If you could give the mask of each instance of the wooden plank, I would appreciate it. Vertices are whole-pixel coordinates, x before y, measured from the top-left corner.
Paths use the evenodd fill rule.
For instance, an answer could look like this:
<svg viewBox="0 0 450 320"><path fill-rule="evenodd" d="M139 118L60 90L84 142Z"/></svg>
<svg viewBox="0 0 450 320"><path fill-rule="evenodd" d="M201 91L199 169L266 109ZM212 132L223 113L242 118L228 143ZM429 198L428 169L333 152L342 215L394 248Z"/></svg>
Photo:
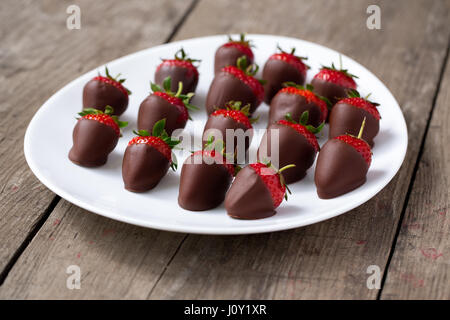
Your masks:
<svg viewBox="0 0 450 320"><path fill-rule="evenodd" d="M145 299L153 287L183 238L184 234L163 232L137 227L95 215L62 200L57 206L12 270L0 290L0 299L89 299ZM66 285L68 277L67 268L72 265L80 267L81 289L69 290Z"/></svg>
<svg viewBox="0 0 450 320"><path fill-rule="evenodd" d="M450 299L450 222L448 209L450 205L450 153L448 149L448 142L450 138L450 130L448 126L450 122L450 111L447 104L450 99L450 59L448 59L445 73L440 86L440 90L421 159L400 232L397 241L393 257L388 270L387 279L381 295L381 299Z"/></svg>
<svg viewBox="0 0 450 320"><path fill-rule="evenodd" d="M364 64L382 79L397 97L404 112L410 132L408 153L400 173L378 196L356 210L326 222L295 230L270 234L234 237L188 236L149 298L221 298L244 299L248 298L303 299L345 299L349 298L375 299L378 290L369 290L366 285L368 265L377 265L384 270L421 142L448 43L448 1L357 1L305 1L301 2L277 1L275 6L271 1L246 2L237 1L202 1L188 19L176 38L181 39L215 33L228 33L246 31L250 33L269 33L296 37L316 42L338 50ZM365 28L366 9L369 4L378 4L382 10L382 31L372 31ZM224 15L228 19L218 19Z"/></svg>
<svg viewBox="0 0 450 320"><path fill-rule="evenodd" d="M6 85L0 86L0 147L0 224L0 274L6 275L8 265L33 228L42 218L46 209L54 198L54 194L40 184L28 168L23 157L23 138L25 130L34 113L45 100L63 85L90 69L116 58L166 41L192 2L157 0L150 5L140 0L126 1L74 1L70 3L58 1L15 1L9 0L2 4L5 10L0 10L0 36L2 45L0 51L0 79ZM81 30L67 30L66 25L66 8L71 4L78 4L81 9Z"/></svg>
<svg viewBox="0 0 450 320"><path fill-rule="evenodd" d="M19 259L0 290L0 298L128 298L329 298L376 298L377 291L366 289L366 267L375 263L384 269L414 163L426 123L426 115L430 108L447 45L446 12L447 1L413 1L381 2L383 22L381 31L370 31L365 28L367 2L339 1L277 1L276 5L270 1L201 1L176 36L180 39L214 33L238 32L242 31L279 34L298 37L327 45L353 57L373 70L391 88L403 107L410 128L414 133L410 138L410 147L404 167L394 181L372 201L352 212L332 220L305 228L270 234L230 237L188 236L184 242L184 235L147 230L123 224L89 214L62 201ZM67 290L65 286L67 265L79 264L82 272L82 290ZM99 239L105 230L119 230L108 234L109 240ZM141 243L148 245L154 242L158 244L149 251ZM100 241L97 249L90 249L96 242ZM284 17L277 21L272 17Z"/></svg>

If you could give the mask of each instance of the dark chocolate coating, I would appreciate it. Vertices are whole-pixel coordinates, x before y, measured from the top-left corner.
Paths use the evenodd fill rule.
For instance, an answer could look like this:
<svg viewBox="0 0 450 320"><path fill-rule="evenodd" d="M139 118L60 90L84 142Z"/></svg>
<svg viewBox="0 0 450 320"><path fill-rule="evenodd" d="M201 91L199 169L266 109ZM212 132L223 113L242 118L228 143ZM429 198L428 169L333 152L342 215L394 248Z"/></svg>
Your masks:
<svg viewBox="0 0 450 320"><path fill-rule="evenodd" d="M314 77L311 83L314 88L314 93L320 96L326 97L330 101L333 106L339 99L347 97L347 92L352 89L338 85L334 83L322 80Z"/></svg>
<svg viewBox="0 0 450 320"><path fill-rule="evenodd" d="M169 161L156 149L146 144L133 144L127 147L124 156L122 166L122 176L124 181L125 189L134 192L144 192L153 189L166 174L170 166Z"/></svg>
<svg viewBox="0 0 450 320"><path fill-rule="evenodd" d="M347 134L358 136L364 118L367 118L363 132L362 137L372 148L374 144L373 138L379 133L379 120L377 119L371 114L365 110L345 103L337 103L333 108L329 120L329 139L342 135Z"/></svg>
<svg viewBox="0 0 450 320"><path fill-rule="evenodd" d="M316 166L315 177L315 182L317 189L318 196L323 199L330 199L342 195L355 189L365 183L368 166L363 157L351 146L340 140L332 139L334 140L328 140L322 148L319 154Z"/></svg>
<svg viewBox="0 0 450 320"><path fill-rule="evenodd" d="M307 111L309 112L309 116L307 124L310 124L316 127L320 125L322 116L320 107L313 103L309 103L303 96L299 95L280 92L273 98L270 106L269 115L269 125L276 122L280 120L284 120L287 113L291 114L292 119L298 122L303 112Z"/></svg>
<svg viewBox="0 0 450 320"><path fill-rule="evenodd" d="M117 144L119 137L113 128L95 120L81 118L74 127L73 134L73 146L69 153L69 159L76 164L87 167L97 167L106 163L108 155L113 151Z"/></svg>
<svg viewBox="0 0 450 320"><path fill-rule="evenodd" d="M195 92L198 82L198 76L191 70L178 66L162 65L155 73L155 83L162 87L165 79L169 76L171 77L171 92L178 92L178 87L180 80L183 84L182 94L186 94L191 92Z"/></svg>
<svg viewBox="0 0 450 320"><path fill-rule="evenodd" d="M214 67L214 72L215 74L219 73L222 68L228 66L236 66L237 60L241 57L245 55L247 58L248 65L253 63L253 59L239 50L235 47L230 46L230 47L221 46L217 50L215 54Z"/></svg>
<svg viewBox="0 0 450 320"><path fill-rule="evenodd" d="M120 115L126 111L128 104L128 95L112 85L96 80L91 80L84 86L83 93L83 109L92 108L104 111L107 105L111 106L114 110L114 115Z"/></svg>
<svg viewBox="0 0 450 320"><path fill-rule="evenodd" d="M216 75L211 84L208 93L205 104L207 113L209 115L217 109L224 109L229 101L241 101L243 106L250 102L250 113L253 113L260 104L250 87L232 75L224 72L221 72Z"/></svg>
<svg viewBox="0 0 450 320"><path fill-rule="evenodd" d="M278 144L275 140L275 145L278 145L279 161L278 167L281 168L287 165L293 164L296 166L283 171L283 176L287 184L301 180L306 175L306 171L313 165L315 159L316 153L314 148L303 135L297 132L292 128L284 125L276 124L272 124L268 128L261 141L261 143L258 149L258 161L265 161L271 159L264 156L270 157L272 154L272 150L271 146L273 133L271 130L278 130L279 140Z"/></svg>
<svg viewBox="0 0 450 320"><path fill-rule="evenodd" d="M274 96L283 88L282 83L290 81L300 85L303 85L305 81L305 75L293 66L285 61L273 59L269 59L266 63L263 70L263 74L262 78L267 82L264 86L265 92L265 102L269 104Z"/></svg>
<svg viewBox="0 0 450 320"><path fill-rule="evenodd" d="M225 208L229 216L240 219L260 219L272 216L276 213L270 192L260 177L250 166L246 166L237 174L235 179L225 197Z"/></svg>
<svg viewBox="0 0 450 320"><path fill-rule="evenodd" d="M223 202L226 193L232 181L232 176L223 164L219 164L213 163L209 164L204 161L201 154L196 154L187 158L182 168L181 173L179 191L178 202L181 207L187 210L194 211L202 211L212 209L218 206Z"/></svg>
<svg viewBox="0 0 450 320"><path fill-rule="evenodd" d="M151 133L153 129L154 124L158 121L165 118L166 120L166 125L165 129L169 136L170 136L175 129L183 129L187 123L178 121L179 116L181 114L177 107L171 104L166 100L162 97L151 94L141 103L140 108L138 114L138 130L146 130Z"/></svg>
<svg viewBox="0 0 450 320"><path fill-rule="evenodd" d="M245 148L244 152L248 150L250 144L253 136L253 129L247 129L247 127L241 123L240 123L229 117L224 117L225 116L221 115L216 116L209 116L204 129L202 141L203 147L207 141L209 137L206 131L209 129L216 129L221 132L221 136L215 137L215 140L223 140L226 146L227 141L226 136L226 129L230 129L235 130L242 129L244 132L249 134L249 136L245 136L245 140L244 144ZM238 151L238 140L236 136L234 138L234 147L237 152L243 152L239 149ZM251 130L248 133L247 130Z"/></svg>

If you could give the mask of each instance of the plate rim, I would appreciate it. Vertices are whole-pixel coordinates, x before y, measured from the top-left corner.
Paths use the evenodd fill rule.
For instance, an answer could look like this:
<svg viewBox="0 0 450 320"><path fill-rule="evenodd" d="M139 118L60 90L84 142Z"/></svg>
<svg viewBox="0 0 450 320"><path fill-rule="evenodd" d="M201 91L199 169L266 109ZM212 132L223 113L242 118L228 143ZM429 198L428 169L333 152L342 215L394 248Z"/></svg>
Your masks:
<svg viewBox="0 0 450 320"><path fill-rule="evenodd" d="M157 222L137 219L124 215L117 214L106 209L102 209L88 203L73 196L56 185L41 172L30 153L30 133L43 112L51 103L55 99L64 91L69 89L77 83L81 77L86 76L102 66L115 64L127 59L131 59L135 56L140 55L152 50L187 42L198 41L228 36L224 34L217 34L203 37L198 37L162 44L137 51L110 61L86 72L76 78L63 86L48 98L39 108L33 116L27 127L24 138L24 156L29 167L38 180L54 193L62 198L75 205L93 213L115 220L143 227L166 231L184 233L216 235L226 235L255 234L288 230L305 226L328 220L346 213L360 206L373 198L383 189L387 186L398 173L404 161L408 146L408 130L405 118L397 100L387 86L369 69L352 58L333 49L316 43L298 38L268 34L248 34L248 38L271 38L275 37L288 41L300 41L319 48L327 50L335 54L340 55L366 70L370 75L376 79L396 103L395 107L399 109L401 115L401 129L405 134L405 139L403 148L397 152L401 152L400 160L395 166L385 184L381 184L377 186L376 191L370 198L352 202L342 208L340 213L334 213L325 218L320 218L312 217L299 220L291 219L287 221L270 225L250 226L235 227L231 228L227 227L223 227L212 230L206 226L175 225L163 224Z"/></svg>

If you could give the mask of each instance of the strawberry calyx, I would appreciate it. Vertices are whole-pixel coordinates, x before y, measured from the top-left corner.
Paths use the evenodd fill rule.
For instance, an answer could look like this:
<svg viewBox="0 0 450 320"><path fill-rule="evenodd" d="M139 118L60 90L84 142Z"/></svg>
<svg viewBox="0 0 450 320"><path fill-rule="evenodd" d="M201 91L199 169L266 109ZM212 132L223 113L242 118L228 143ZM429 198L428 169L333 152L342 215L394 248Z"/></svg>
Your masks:
<svg viewBox="0 0 450 320"><path fill-rule="evenodd" d="M246 84L250 88L257 98L260 103L264 98L264 90L263 85L267 82L264 80L257 79L253 76L258 72L259 66L255 64L248 64L248 60L246 56L242 56L237 59L237 66L227 66L221 69L221 71L232 75Z"/></svg>
<svg viewBox="0 0 450 320"><path fill-rule="evenodd" d="M125 87L124 88L123 83L127 80L125 79L120 79L121 74L120 73L115 77L111 76L107 67L105 65L105 71L106 77L101 75L99 71L97 76L92 79L94 80L106 83L111 85L115 87L125 94L127 96L131 95L133 93Z"/></svg>
<svg viewBox="0 0 450 320"><path fill-rule="evenodd" d="M353 148L363 157L369 168L371 163L372 153L371 149L368 143L363 139L362 138L363 131L365 126L366 118L364 118L358 136L356 136L349 134L342 135L334 138L334 139L342 141L347 144L353 147Z"/></svg>
<svg viewBox="0 0 450 320"><path fill-rule="evenodd" d="M216 109L210 116L222 116L231 118L237 122L243 124L246 128L250 129L252 128L252 124L258 121L258 117L254 118L249 118L250 112L250 104L246 104L243 108L242 106L242 102L238 101L230 101L226 104L225 109Z"/></svg>
<svg viewBox="0 0 450 320"><path fill-rule="evenodd" d="M290 94L295 94L303 96L309 103L313 103L318 106L321 112L321 121L323 122L327 117L329 108L331 108L331 102L325 97L318 95L313 92L314 88L310 83L305 86L299 85L293 82L284 82L283 84L284 88L279 91L284 92Z"/></svg>
<svg viewBox="0 0 450 320"><path fill-rule="evenodd" d="M156 122L153 127L151 134L146 130L133 131L136 136L129 141L128 146L136 144L146 144L153 147L160 152L163 156L169 160L172 170L176 171L177 167L177 161L175 155L170 151L182 141L173 138L168 135L165 129L166 120L165 118Z"/></svg>
<svg viewBox="0 0 450 320"><path fill-rule="evenodd" d="M260 176L270 193L273 202L274 208L278 207L282 203L283 198L287 200L288 198L287 193L291 194L290 190L287 186L285 182L284 178L281 173L285 170L296 166L292 164L284 167L280 169L275 168L270 162L265 163L263 162L258 162L256 163L250 164L250 167Z"/></svg>
<svg viewBox="0 0 450 320"><path fill-rule="evenodd" d="M183 48L181 48L175 53L174 58L175 56L175 60L182 61L186 61L192 63L190 64L197 63L201 62L201 60L199 59L195 59L189 58L187 54L185 52Z"/></svg>
<svg viewBox="0 0 450 320"><path fill-rule="evenodd" d="M107 105L104 111L92 108L88 108L84 109L77 114L82 118L77 118L77 120L82 119L95 120L99 122L109 126L114 129L118 136L121 136L121 130L119 129L126 127L128 124L128 122L122 121L119 120L118 116L112 115L114 110L111 106Z"/></svg>
<svg viewBox="0 0 450 320"><path fill-rule="evenodd" d="M159 96L167 101L171 104L175 106L180 111L180 115L176 121L184 123L188 120L192 120L189 114L188 110L197 110L199 108L189 103L195 93L182 94L183 87L183 83L180 81L178 84L178 88L177 92L171 92L171 76L164 78L163 84L163 88L156 84L152 82L150 84L153 94Z"/></svg>

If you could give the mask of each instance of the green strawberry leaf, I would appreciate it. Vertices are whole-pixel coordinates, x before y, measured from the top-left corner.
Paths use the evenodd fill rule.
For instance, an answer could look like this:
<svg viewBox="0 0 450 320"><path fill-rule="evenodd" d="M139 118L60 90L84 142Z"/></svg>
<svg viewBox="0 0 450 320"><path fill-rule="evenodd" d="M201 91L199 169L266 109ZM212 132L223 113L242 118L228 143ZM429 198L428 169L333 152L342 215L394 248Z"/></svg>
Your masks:
<svg viewBox="0 0 450 320"><path fill-rule="evenodd" d="M152 92L163 92L163 89L158 85L154 83L150 82L150 84Z"/></svg>
<svg viewBox="0 0 450 320"><path fill-rule="evenodd" d="M133 133L136 135L144 137L145 136L151 136L151 134L146 130L137 130L139 131L133 130Z"/></svg>
<svg viewBox="0 0 450 320"><path fill-rule="evenodd" d="M300 124L305 125L307 124L309 117L309 111L304 111L301 115L299 121Z"/></svg>
<svg viewBox="0 0 450 320"><path fill-rule="evenodd" d="M152 132L152 136L159 137L161 136L164 130L166 122L166 119L164 118L158 121L154 124Z"/></svg>
<svg viewBox="0 0 450 320"><path fill-rule="evenodd" d="M167 93L171 92L171 77L169 76L165 78L163 82L163 87L164 89Z"/></svg>

